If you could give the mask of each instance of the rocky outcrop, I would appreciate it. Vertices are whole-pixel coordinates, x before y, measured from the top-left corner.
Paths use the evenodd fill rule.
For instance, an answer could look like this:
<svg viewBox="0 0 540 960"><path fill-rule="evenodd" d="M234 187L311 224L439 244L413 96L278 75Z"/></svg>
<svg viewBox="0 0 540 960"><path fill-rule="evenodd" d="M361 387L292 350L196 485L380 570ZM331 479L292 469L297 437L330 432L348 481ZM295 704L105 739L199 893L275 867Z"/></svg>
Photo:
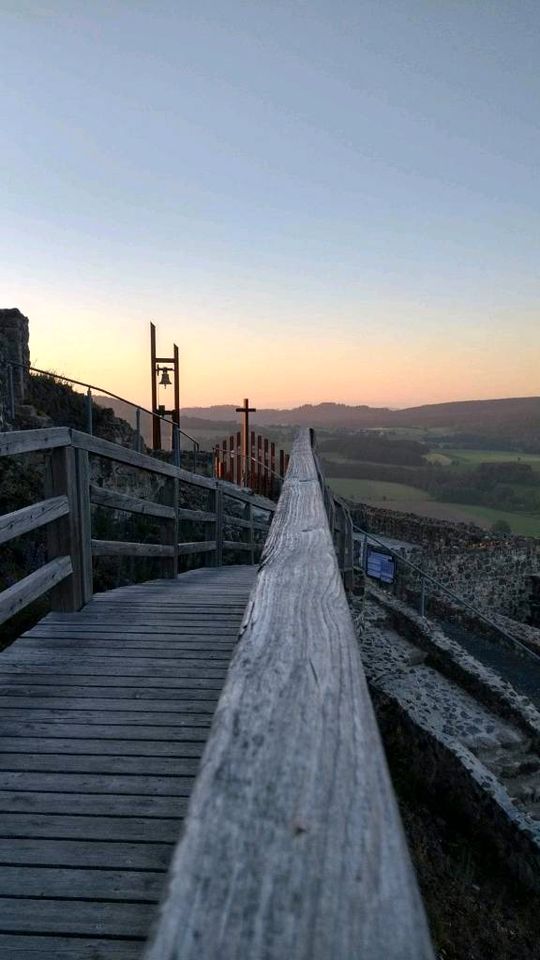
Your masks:
<svg viewBox="0 0 540 960"><path fill-rule="evenodd" d="M27 376L25 369L30 365L29 340L29 320L16 308L0 309L0 430L8 429L11 425L13 420L13 409L24 400L25 388Z"/></svg>

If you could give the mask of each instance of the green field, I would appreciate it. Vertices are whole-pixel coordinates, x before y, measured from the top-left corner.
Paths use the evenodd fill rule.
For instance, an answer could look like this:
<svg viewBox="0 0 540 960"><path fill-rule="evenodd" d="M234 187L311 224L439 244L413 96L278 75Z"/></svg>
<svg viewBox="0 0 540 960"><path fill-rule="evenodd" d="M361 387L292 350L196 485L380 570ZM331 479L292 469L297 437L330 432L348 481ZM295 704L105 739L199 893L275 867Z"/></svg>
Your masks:
<svg viewBox="0 0 540 960"><path fill-rule="evenodd" d="M453 460L451 456L438 452L433 451L427 454L424 459L431 463L435 463L444 466L448 466L457 460Z"/></svg>
<svg viewBox="0 0 540 960"><path fill-rule="evenodd" d="M481 506L442 502L434 500L425 491L408 485L367 479L341 478L328 478L328 483L337 494L352 501L364 502L376 507L408 512L427 517L455 522L472 522L487 530L498 520L507 521L513 534L540 538L540 515L530 515L505 511Z"/></svg>
<svg viewBox="0 0 540 960"><path fill-rule="evenodd" d="M404 501L411 502L416 500L420 502L431 501L431 497L426 492L415 487L403 484L367 479L343 478L335 478L329 477L328 483L336 493L349 499L370 502L388 501L388 506L395 501Z"/></svg>
<svg viewBox="0 0 540 960"><path fill-rule="evenodd" d="M459 506L460 510L467 514L474 523L488 529L498 520L503 520L508 523L513 534L540 538L540 516L496 510L492 508L474 505L461 505L441 504L441 506Z"/></svg>
<svg viewBox="0 0 540 960"><path fill-rule="evenodd" d="M428 455L430 459L435 455L442 455L457 463L470 464L475 466L481 463L506 462L519 462L530 465L534 467L540 467L540 454L529 454L510 451L455 449L445 448L441 450L435 450Z"/></svg>

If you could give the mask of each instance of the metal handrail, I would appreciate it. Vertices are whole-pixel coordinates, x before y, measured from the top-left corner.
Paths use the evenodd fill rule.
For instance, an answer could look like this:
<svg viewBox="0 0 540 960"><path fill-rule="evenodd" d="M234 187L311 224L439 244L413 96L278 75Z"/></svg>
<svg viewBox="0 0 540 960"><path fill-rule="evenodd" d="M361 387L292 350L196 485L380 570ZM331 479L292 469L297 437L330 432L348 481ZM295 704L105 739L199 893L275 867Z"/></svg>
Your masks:
<svg viewBox="0 0 540 960"><path fill-rule="evenodd" d="M471 611L479 618L496 631L507 641L535 660L540 661L540 655L536 653L514 636L506 631L472 604L448 588L439 580L405 557L396 550L389 546L373 534L355 525L353 529L366 537L366 544L368 538L386 550L404 564L421 576L420 615L425 617L425 580L429 581L454 601ZM361 567L355 566L355 569L360 570L367 576L367 572Z"/></svg>
<svg viewBox="0 0 540 960"><path fill-rule="evenodd" d="M158 413L154 413L150 410L123 397L103 388L59 374L10 360L7 366L15 366L47 376L56 379L83 386L90 390L99 391L98 395L104 395L121 401L132 407L148 414L161 420L169 426L172 426L172 421ZM180 434L188 439L196 445L198 452L200 449L200 445L198 441L180 428L177 428Z"/></svg>
<svg viewBox="0 0 540 960"><path fill-rule="evenodd" d="M87 388L87 394L92 400L92 395L90 391L94 391L100 395L104 395L120 401L132 407L137 411L146 413L153 417L155 417L170 427L175 427L179 434L193 443L195 455L200 452L200 444L197 440L177 426L169 419L165 417L110 391L92 384L49 371L24 364L17 361L9 360L8 367L14 366L59 380L78 385ZM87 412L88 420L90 426L92 421L91 412Z"/></svg>

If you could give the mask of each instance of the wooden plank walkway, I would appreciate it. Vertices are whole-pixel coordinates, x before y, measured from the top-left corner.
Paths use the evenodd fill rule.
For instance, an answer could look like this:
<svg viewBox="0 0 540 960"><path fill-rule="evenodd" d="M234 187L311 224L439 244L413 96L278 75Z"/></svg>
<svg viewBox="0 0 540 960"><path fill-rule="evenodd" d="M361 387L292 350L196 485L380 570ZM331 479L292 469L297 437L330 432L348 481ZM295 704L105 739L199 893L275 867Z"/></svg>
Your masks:
<svg viewBox="0 0 540 960"><path fill-rule="evenodd" d="M78 614L50 614L0 655L0 956L16 960L130 960L141 956L161 892L248 597L257 570L253 566L196 569L177 578L117 589L97 596Z"/></svg>

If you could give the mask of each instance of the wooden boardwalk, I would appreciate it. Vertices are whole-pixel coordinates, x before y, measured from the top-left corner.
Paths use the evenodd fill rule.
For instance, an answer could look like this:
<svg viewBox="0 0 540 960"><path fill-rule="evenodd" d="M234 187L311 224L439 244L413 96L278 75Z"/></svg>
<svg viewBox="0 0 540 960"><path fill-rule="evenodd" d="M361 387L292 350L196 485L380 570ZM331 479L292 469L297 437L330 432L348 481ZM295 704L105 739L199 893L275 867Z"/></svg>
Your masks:
<svg viewBox="0 0 540 960"><path fill-rule="evenodd" d="M252 565L194 570L175 579L122 588L96 596L79 614L52 613L0 655L0 700L1 768L0 779L0 957L18 960L133 960L141 957L169 865L256 570Z"/></svg>

